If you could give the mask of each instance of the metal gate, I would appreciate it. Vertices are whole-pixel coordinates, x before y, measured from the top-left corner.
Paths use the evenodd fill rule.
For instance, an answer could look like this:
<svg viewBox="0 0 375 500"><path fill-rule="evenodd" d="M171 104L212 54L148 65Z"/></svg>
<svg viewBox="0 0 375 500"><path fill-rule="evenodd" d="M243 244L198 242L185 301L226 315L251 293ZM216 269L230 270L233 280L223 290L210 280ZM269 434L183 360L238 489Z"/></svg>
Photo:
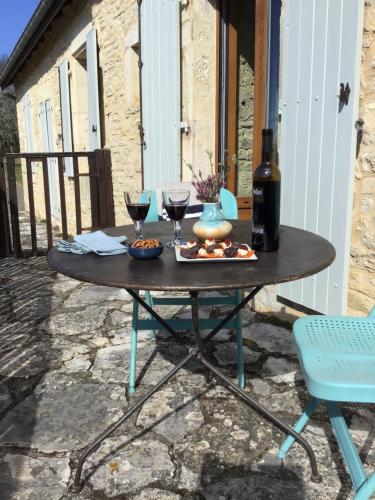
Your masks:
<svg viewBox="0 0 375 500"><path fill-rule="evenodd" d="M61 214L61 234L63 239L68 239L67 208L65 197L64 168L64 158L71 158L73 163L74 200L75 230L77 234L90 230L115 226L115 218L111 169L111 159L110 150L100 149L93 152L18 153L4 155L5 162L0 161L0 258L12 254L19 256L43 254L53 246L52 213L50 186L49 178L50 172L48 162L53 159L57 163L59 198L59 210ZM27 187L29 211L30 233L28 238L31 242L31 248L24 249L20 230L19 203L17 192L15 159L24 159L26 163L26 178L25 183ZM38 240L36 225L33 174L32 164L42 162L44 193L44 207L46 218L47 245L44 249ZM80 180L84 175L90 178L90 194L91 226L82 228ZM85 158L89 166L89 172L80 172L80 158Z"/></svg>

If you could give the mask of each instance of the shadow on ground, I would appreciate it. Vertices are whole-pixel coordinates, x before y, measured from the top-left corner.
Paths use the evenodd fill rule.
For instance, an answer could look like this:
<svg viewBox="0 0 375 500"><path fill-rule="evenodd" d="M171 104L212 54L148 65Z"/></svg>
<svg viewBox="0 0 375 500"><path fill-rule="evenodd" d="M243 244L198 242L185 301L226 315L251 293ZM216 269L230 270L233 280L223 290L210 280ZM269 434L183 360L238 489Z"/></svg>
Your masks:
<svg viewBox="0 0 375 500"><path fill-rule="evenodd" d="M310 481L310 467L305 453L298 444L292 448L283 466L275 457L284 436L226 390L206 377L205 369L194 360L96 450L84 467L85 489L75 498L68 491L80 452L97 434L119 418L132 402L126 395L130 354L131 299L124 291L84 284L55 274L42 257L22 260L6 259L0 262L0 314L2 320L0 342L0 500L58 500L74 498L81 500L125 499L154 500L204 499L239 500L243 498L342 499L352 496L351 486L323 411L319 411L306 430L306 437L316 453L323 483L318 485ZM243 315L243 331L248 393L281 418L292 424L307 404L308 398L291 340L290 323L265 315L258 315L246 308ZM193 342L190 332L181 332L176 340L163 330L155 343L147 332L139 332L137 397L141 396L185 355ZM372 410L367 406L348 406L344 411L368 468L374 468ZM234 333L226 330L219 333L209 349L210 358L232 379L236 378L236 346ZM227 312L225 307L200 310L203 317L220 317ZM189 315L188 309L171 307L165 314L182 317Z"/></svg>
<svg viewBox="0 0 375 500"><path fill-rule="evenodd" d="M59 347L52 344L50 336L39 328L39 325L49 317L52 309L59 302L53 296L54 273L49 270L45 259L32 258L28 260L7 258L0 260L0 418L0 455L2 459L0 466L0 497L4 499L11 498L18 489L18 479L23 473L26 459L21 452L31 444L33 435L37 409L37 399L32 393L54 362L59 359ZM6 417L21 404L27 405L22 427L22 433L15 441L13 432L15 428L16 422Z"/></svg>

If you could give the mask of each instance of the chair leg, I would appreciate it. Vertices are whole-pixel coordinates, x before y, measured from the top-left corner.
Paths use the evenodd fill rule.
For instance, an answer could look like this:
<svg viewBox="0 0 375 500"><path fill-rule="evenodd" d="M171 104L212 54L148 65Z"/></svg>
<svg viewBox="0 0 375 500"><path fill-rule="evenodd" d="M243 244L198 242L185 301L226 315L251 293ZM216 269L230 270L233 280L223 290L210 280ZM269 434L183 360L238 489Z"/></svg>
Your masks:
<svg viewBox="0 0 375 500"><path fill-rule="evenodd" d="M130 394L134 394L136 389L135 385L136 381L136 368L137 346L138 324L138 312L139 306L137 301L133 299L133 314L132 321L131 342L131 346L129 378L128 393Z"/></svg>
<svg viewBox="0 0 375 500"><path fill-rule="evenodd" d="M371 496L375 491L375 472L370 478L365 481L356 493L355 497L354 495L354 500L367 500L371 498Z"/></svg>
<svg viewBox="0 0 375 500"><path fill-rule="evenodd" d="M152 297L151 292L146 290L145 292L145 296L146 302L150 307L153 307L153 301ZM151 330L151 338L155 340L157 338L157 334L156 330ZM149 318L149 319L153 319L152 315L150 313Z"/></svg>
<svg viewBox="0 0 375 500"><path fill-rule="evenodd" d="M301 433L311 417L317 407L320 401L313 397L310 401L308 406L304 412L296 423L294 429L296 432ZM284 441L281 446L277 455L279 459L284 459L289 450L295 441L295 438L289 435Z"/></svg>
<svg viewBox="0 0 375 500"><path fill-rule="evenodd" d="M238 384L241 389L245 388L244 360L243 357L243 346L242 327L242 323L241 312L239 312L236 317L235 321L236 329L237 351L237 370ZM241 290L237 289L235 292L235 297L236 305L241 302Z"/></svg>
<svg viewBox="0 0 375 500"><path fill-rule="evenodd" d="M350 474L354 487L357 492L366 481L367 477L361 460L357 450L340 409L336 402L326 401L325 403L328 415L343 457ZM375 485L375 480L371 480L371 485ZM361 498L369 498L364 496Z"/></svg>
<svg viewBox="0 0 375 500"><path fill-rule="evenodd" d="M368 315L369 318L371 318L375 319L375 307L374 305Z"/></svg>

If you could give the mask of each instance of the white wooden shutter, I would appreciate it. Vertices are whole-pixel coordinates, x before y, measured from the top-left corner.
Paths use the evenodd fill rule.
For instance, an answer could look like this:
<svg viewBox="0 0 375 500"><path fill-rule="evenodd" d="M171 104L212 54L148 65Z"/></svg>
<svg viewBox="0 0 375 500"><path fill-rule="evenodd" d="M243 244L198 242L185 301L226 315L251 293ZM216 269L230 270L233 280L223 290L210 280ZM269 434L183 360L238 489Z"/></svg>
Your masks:
<svg viewBox="0 0 375 500"><path fill-rule="evenodd" d="M58 188L57 162L56 158L52 158L48 160L49 174L50 189L51 205L51 211L53 216L57 218L60 214L60 210L58 191L57 186ZM52 110L51 101L48 99L45 103L46 118L49 150L50 152L54 152L56 148L54 139L53 130Z"/></svg>
<svg viewBox="0 0 375 500"><path fill-rule="evenodd" d="M39 104L39 114L41 127L42 147L44 152L54 152L55 146L53 137L52 114L51 100L48 100ZM59 217L60 213L59 199L57 187L57 166L55 158L49 158L47 162L48 163L49 185L50 194L51 212L52 216L56 218Z"/></svg>
<svg viewBox="0 0 375 500"><path fill-rule="evenodd" d="M46 103L42 102L39 105L39 116L40 120L41 134L42 152L49 152L48 134L46 116L45 104Z"/></svg>
<svg viewBox="0 0 375 500"><path fill-rule="evenodd" d="M25 146L26 152L34 152L34 141L32 125L31 106L30 97L27 93L23 98L24 123L25 131ZM32 164L32 171L36 172L38 163L34 162Z"/></svg>
<svg viewBox="0 0 375 500"><path fill-rule="evenodd" d="M363 0L284 0L284 25L282 29L283 49L281 57L282 77L280 107L282 111L280 150L280 166L282 174L282 188L281 217L282 223L306 229L324 237L334 244L337 254L335 262L326 270L315 276L280 286L279 295L316 311L327 314L342 314L346 313L351 227L352 193L354 178L355 146L355 122L358 118L359 74L363 18ZM350 84L351 90L348 105L340 103L338 97L341 82Z"/></svg>
<svg viewBox="0 0 375 500"><path fill-rule="evenodd" d="M54 152L55 150L55 145L53 136L52 115L52 108L50 99L49 99L45 101L45 110L46 114L47 126L48 142L49 152Z"/></svg>
<svg viewBox="0 0 375 500"><path fill-rule="evenodd" d="M60 96L61 115L63 139L63 152L72 152L73 150L72 132L71 115L70 85L69 68L69 63L65 59L59 66L59 74ZM65 175L69 176L73 176L73 158L65 158Z"/></svg>
<svg viewBox="0 0 375 500"><path fill-rule="evenodd" d="M90 151L101 148L100 114L99 103L98 65L97 43L96 30L92 29L87 35L86 42L87 64L88 94L88 115L89 137L89 143Z"/></svg>
<svg viewBox="0 0 375 500"><path fill-rule="evenodd" d="M181 181L181 151L180 76L180 19L179 0L144 0L141 5L142 73L142 92L143 110L142 114L144 133L144 185L146 189L154 189L164 183L177 181Z"/></svg>

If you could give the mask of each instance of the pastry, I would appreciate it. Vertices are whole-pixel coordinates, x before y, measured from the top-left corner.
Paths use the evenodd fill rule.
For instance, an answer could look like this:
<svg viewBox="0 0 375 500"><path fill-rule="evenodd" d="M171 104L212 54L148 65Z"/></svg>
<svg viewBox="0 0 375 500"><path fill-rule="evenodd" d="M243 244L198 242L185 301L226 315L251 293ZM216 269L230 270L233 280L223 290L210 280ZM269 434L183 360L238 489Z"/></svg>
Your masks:
<svg viewBox="0 0 375 500"><path fill-rule="evenodd" d="M181 256L187 259L203 259L232 258L236 258L238 259L251 257L254 252L247 244L235 243L228 239L223 241L216 242L208 238L204 243L200 243L194 240L190 240L185 244L184 244L179 247Z"/></svg>

